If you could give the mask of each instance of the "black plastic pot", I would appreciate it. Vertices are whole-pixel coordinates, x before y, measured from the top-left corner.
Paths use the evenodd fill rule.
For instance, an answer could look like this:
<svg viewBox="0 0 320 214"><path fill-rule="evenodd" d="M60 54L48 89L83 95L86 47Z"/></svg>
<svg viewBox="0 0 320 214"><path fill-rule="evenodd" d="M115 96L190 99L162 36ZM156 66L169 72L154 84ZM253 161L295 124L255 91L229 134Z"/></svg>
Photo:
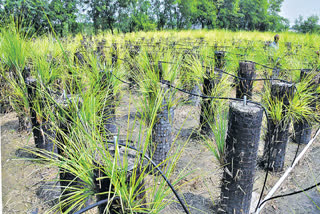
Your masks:
<svg viewBox="0 0 320 214"><path fill-rule="evenodd" d="M289 121L285 121L283 120L279 122L275 122L270 119L270 123L268 129L265 139L265 144L263 156L261 164L265 169L277 172L282 171L283 169L285 158L286 149L289 136ZM284 83L279 81L271 81L271 91L272 99L282 100L284 105L283 106L282 114L285 118L286 110L290 102L294 94L294 88L293 84Z"/></svg>
<svg viewBox="0 0 320 214"><path fill-rule="evenodd" d="M101 111L100 114L102 118L102 123L104 130L107 134L107 137L113 136L117 134L116 120L115 109L115 103L114 105L115 99L113 93L113 86L110 82L110 79L112 74L109 72L102 71L100 72L101 82L101 92L106 91L105 97L107 104ZM104 89L109 88L106 90Z"/></svg>
<svg viewBox="0 0 320 214"><path fill-rule="evenodd" d="M303 121L294 122L294 131L295 133L293 138L293 142L297 143L298 144L308 144L308 143L311 139L312 126L306 121L305 120Z"/></svg>
<svg viewBox="0 0 320 214"><path fill-rule="evenodd" d="M257 160L257 155L262 121L263 111L261 107L250 103L244 106L243 102L236 101L230 103L228 130L225 148L225 162L224 171L222 179L220 208L218 213L243 214L249 214L254 178L255 171Z"/></svg>
<svg viewBox="0 0 320 214"><path fill-rule="evenodd" d="M76 51L78 52L75 52L74 56L74 60L76 64L83 65L87 64L86 63L86 62L83 55L80 51Z"/></svg>
<svg viewBox="0 0 320 214"><path fill-rule="evenodd" d="M225 64L225 51L215 51L215 67L220 69L224 69L223 68Z"/></svg>
<svg viewBox="0 0 320 214"><path fill-rule="evenodd" d="M43 121L39 122L37 119L37 114L34 108L34 100L37 99L36 95L37 81L36 79L28 78L27 77L26 82L28 95L30 107L30 111L32 127L33 134L36 147L36 148L43 149L47 151L57 153L57 147L53 141L52 140L56 138L56 136L55 132L52 128L49 121ZM40 107L43 108L42 102Z"/></svg>
<svg viewBox="0 0 320 214"><path fill-rule="evenodd" d="M192 106L199 106L201 101L201 97L192 95L189 95L188 100ZM201 95L201 91L199 85L195 83L194 87L192 88L191 93L199 95Z"/></svg>
<svg viewBox="0 0 320 214"><path fill-rule="evenodd" d="M32 122L29 117L30 116L32 117L32 115L28 115L26 112L18 112L18 116L17 114L18 120L18 131L23 131L30 130L32 127ZM30 69L27 65L23 70L22 72L22 76L25 83L27 84L26 82L30 75ZM20 82L20 78L19 76L14 69L9 71L10 75L12 75L15 81L19 84L22 84L18 82ZM30 97L29 97L28 98L30 104ZM23 108L25 107L21 106L19 107ZM29 91L28 93L27 95L29 96Z"/></svg>
<svg viewBox="0 0 320 214"><path fill-rule="evenodd" d="M173 110L170 109L171 112L169 114L168 104L170 97L170 92L167 91L170 90L167 86L163 84L162 87L166 95L163 99L161 107L158 112L152 130L152 141L150 151L150 157L151 155L153 161L157 164L159 164L165 160L166 160L167 156L172 144L172 128L171 123L173 115ZM160 165L163 169L164 165L164 164Z"/></svg>
<svg viewBox="0 0 320 214"><path fill-rule="evenodd" d="M63 205L61 208L62 212L65 213L71 214L76 212L77 210L87 206L90 204L89 200L87 199L83 206L77 206L70 211L68 212L66 212L73 204L75 202L69 201L70 194L72 194L75 190L76 189L82 188L83 184L83 181L71 173L67 171L61 170L59 174L60 178L61 192L60 201L64 201Z"/></svg>
<svg viewBox="0 0 320 214"><path fill-rule="evenodd" d="M110 178L106 175L101 167L97 167L94 171L94 177L96 197L97 202L110 198L114 197L114 185L112 185ZM140 178L141 172L139 168L133 168L133 164L129 164L126 181L126 185L129 186L131 180L137 181L141 179L141 181L137 185L136 189L134 193L135 197L135 201L141 201L142 203L141 208L145 208L145 199L144 182L143 178ZM99 212L101 214L107 213L114 214L122 213L121 203L119 199L111 201L111 204L103 204L98 206ZM126 157L129 159L134 162L134 158ZM121 153L122 158L125 153ZM133 175L136 178L132 178Z"/></svg>
<svg viewBox="0 0 320 214"><path fill-rule="evenodd" d="M320 81L320 74L318 71L318 74L312 79L311 83L308 87L312 89L313 91L313 96L316 97L317 97L311 105L312 108L316 109L317 102L319 102L319 93L316 92L318 85L319 87ZM312 69L301 69L300 76L300 81L301 81L306 78L310 73L311 75Z"/></svg>
<svg viewBox="0 0 320 214"><path fill-rule="evenodd" d="M114 195L114 186L112 185L111 184L110 180L106 174L99 168L95 169L94 170L95 193L96 192L97 193L96 200L97 198L97 202L105 199L112 198ZM111 203L108 210L110 214L114 214L122 212L121 211L121 207L118 200L116 200ZM107 208L107 204L103 204L98 206L99 212L100 214L104 214Z"/></svg>
<svg viewBox="0 0 320 214"><path fill-rule="evenodd" d="M274 67L272 71L272 77L271 78L275 79L279 77L280 73L280 68L276 67Z"/></svg>
<svg viewBox="0 0 320 214"><path fill-rule="evenodd" d="M11 105L10 104L8 93L9 89L9 85L4 76L0 74L0 108L0 113L4 114L13 111L13 109ZM8 72L4 71L6 73L3 75L8 75ZM0 57L0 61L1 63L1 59Z"/></svg>
<svg viewBox="0 0 320 214"><path fill-rule="evenodd" d="M261 165L264 169L267 169L271 171L278 172L283 170L285 159L286 149L289 137L289 123L285 124L284 122L277 123L271 122L271 123L265 137L265 144L263 158ZM268 165L268 161L269 159L269 163Z"/></svg>
<svg viewBox="0 0 320 214"><path fill-rule="evenodd" d="M236 89L236 98L244 99L242 98L246 95L248 99L251 99L252 97L253 83L252 79L254 79L256 75L255 72L255 64L252 62L239 62L238 78L239 77L240 77L240 81L239 79L238 82Z"/></svg>
<svg viewBox="0 0 320 214"><path fill-rule="evenodd" d="M287 50L290 54L292 50L292 43L290 42L286 42L285 44L287 48Z"/></svg>
<svg viewBox="0 0 320 214"><path fill-rule="evenodd" d="M201 104L200 123L201 129L201 133L210 136L212 136L213 133L211 128L210 125L214 120L214 111L212 108L212 103L211 99L204 99L202 98ZM216 86L220 81L222 77L222 73L218 71L217 70L216 75L213 76L215 77L211 77L210 72L210 70L207 70L207 75L204 79L203 86L203 94L209 96L211 96L212 92Z"/></svg>

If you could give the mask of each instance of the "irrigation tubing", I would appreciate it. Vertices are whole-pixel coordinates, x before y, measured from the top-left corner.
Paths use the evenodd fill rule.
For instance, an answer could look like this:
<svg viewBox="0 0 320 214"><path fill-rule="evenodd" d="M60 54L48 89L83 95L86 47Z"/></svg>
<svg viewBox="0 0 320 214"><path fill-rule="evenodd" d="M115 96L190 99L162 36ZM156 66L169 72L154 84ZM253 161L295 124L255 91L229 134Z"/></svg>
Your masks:
<svg viewBox="0 0 320 214"><path fill-rule="evenodd" d="M249 79L237 76L233 74L229 73L222 69L216 68L213 69L217 71L218 71L233 77L238 79L241 80L259 81L272 81L270 80L278 81L290 84L291 84L293 83L282 79L274 78L265 78ZM212 68L207 66L201 66L204 68L208 68L212 70ZM187 63L190 67L192 65L188 63ZM245 61L248 62L253 62L251 61ZM186 63L185 60L184 62ZM165 61L164 63L166 63Z"/></svg>
<svg viewBox="0 0 320 214"><path fill-rule="evenodd" d="M272 70L275 68L259 63L254 61L248 60L243 60L246 62L250 62L256 64L265 68L267 68ZM303 70L301 69L283 69L279 68L279 70L286 71L294 71ZM239 54L226 51L226 53L233 54L241 56L248 56L245 54ZM255 81L261 81L266 80L268 79L258 79ZM173 62L168 62L162 61L160 62L167 63L173 64ZM123 61L127 61L128 60L117 58ZM189 49L187 50L191 51L194 49ZM212 57L207 57L212 59L214 58ZM280 80L278 79L273 79L276 80Z"/></svg>
<svg viewBox="0 0 320 214"><path fill-rule="evenodd" d="M265 203L268 201L278 198L285 197L297 194L304 192L305 192L314 188L318 186L320 186L320 182L314 185L309 187L302 190L297 191L285 194L272 197L265 200L260 203L259 208Z"/></svg>
<svg viewBox="0 0 320 214"><path fill-rule="evenodd" d="M278 81L290 84L291 84L293 83L282 79L274 78L264 78L250 79L239 77L233 74L227 72L222 69L215 68L214 70L216 70L223 73L231 76L240 80L244 80L257 81L272 81L270 80ZM209 68L208 66L207 68Z"/></svg>
<svg viewBox="0 0 320 214"><path fill-rule="evenodd" d="M128 82L127 82L119 78L115 75L114 75L112 70L110 70L110 72L115 78L123 83L128 84L128 85L133 84Z"/></svg>
<svg viewBox="0 0 320 214"><path fill-rule="evenodd" d="M74 213L75 214L81 214L100 205L107 203L110 201L116 200L116 199L120 199L121 198L117 196L115 197L114 197L110 200L108 199L102 200L96 203L90 205Z"/></svg>
<svg viewBox="0 0 320 214"><path fill-rule="evenodd" d="M243 60L246 62L250 62L261 66L269 69L275 69L266 65L261 64L253 61L247 60Z"/></svg>
<svg viewBox="0 0 320 214"><path fill-rule="evenodd" d="M144 154L144 156L155 168L160 174L166 182L176 197L183 208L185 212L185 213L189 214L189 212L185 205L174 188L170 182L160 169L156 166L158 165L152 161L151 158ZM93 208L101 204L107 203L109 200L105 199L107 200L103 200L89 206L84 208L74 214L80 214ZM122 146L136 151L140 153L141 154L143 154L143 152L132 146L126 144L120 143L116 143L120 146ZM105 141L109 144L114 144L114 141Z"/></svg>

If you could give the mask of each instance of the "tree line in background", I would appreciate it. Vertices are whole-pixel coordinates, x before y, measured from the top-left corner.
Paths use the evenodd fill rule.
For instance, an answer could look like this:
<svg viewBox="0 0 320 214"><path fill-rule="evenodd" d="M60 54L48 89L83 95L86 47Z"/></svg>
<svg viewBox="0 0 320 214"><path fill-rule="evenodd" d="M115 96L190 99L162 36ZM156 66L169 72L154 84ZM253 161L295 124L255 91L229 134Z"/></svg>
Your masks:
<svg viewBox="0 0 320 214"><path fill-rule="evenodd" d="M75 34L80 32L95 33L108 30L113 33L120 32L149 31L153 30L174 29L223 29L234 30L283 31L289 29L289 21L279 15L282 4L284 0L0 0L0 21L2 25L8 22L9 17L14 17L16 24L17 22L27 30L39 34L46 32L51 31L51 27L62 36L69 33ZM301 16L296 22L294 29L300 32L319 32L318 16L311 16L305 22Z"/></svg>

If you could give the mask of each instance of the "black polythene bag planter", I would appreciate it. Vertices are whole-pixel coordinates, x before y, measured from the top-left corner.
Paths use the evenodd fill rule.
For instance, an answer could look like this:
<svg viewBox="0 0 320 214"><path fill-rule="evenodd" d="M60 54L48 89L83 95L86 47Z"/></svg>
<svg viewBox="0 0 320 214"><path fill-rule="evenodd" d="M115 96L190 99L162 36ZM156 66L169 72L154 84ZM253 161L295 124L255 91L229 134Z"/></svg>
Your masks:
<svg viewBox="0 0 320 214"><path fill-rule="evenodd" d="M252 79L254 79L256 75L255 72L255 63L251 62L239 62L238 78L239 76L240 78L241 79L237 81L238 83L236 89L236 98L244 99L242 98L246 95L248 99L252 99L253 81Z"/></svg>
<svg viewBox="0 0 320 214"><path fill-rule="evenodd" d="M221 199L218 213L243 214L249 214L256 165L257 161L258 143L259 143L263 112L262 108L255 104L249 103L246 105L239 101L235 101L230 103L228 128L225 151L225 165L223 174L220 199Z"/></svg>
<svg viewBox="0 0 320 214"><path fill-rule="evenodd" d="M102 111L102 116L103 126L105 131L107 135L107 137L113 136L117 134L117 127L115 123L116 123L115 106L114 104L108 104Z"/></svg>
<svg viewBox="0 0 320 214"><path fill-rule="evenodd" d="M96 198L98 202L105 199L112 198L114 195L114 187L111 183L110 179L100 168L96 168L93 172L94 178L95 187L95 191L97 194ZM110 214L114 214L122 212L121 211L121 206L119 206L119 202L117 199L116 201L112 201L111 205L109 205L109 207L108 211ZM100 214L104 214L108 204L103 204L98 206L99 212Z"/></svg>
<svg viewBox="0 0 320 214"><path fill-rule="evenodd" d="M18 131L29 131L32 127L32 122L30 116L27 112L21 111L17 113L18 121ZM9 72L10 74L18 84L19 85L21 85L20 78L19 74L16 73L19 72L15 70L17 69L10 69ZM27 65L22 71L21 75L22 75L23 80L25 83L28 77L29 79L30 73L30 69ZM23 105L19 107L22 109L24 109ZM28 101L30 102L30 98ZM19 86L22 87L24 86Z"/></svg>
<svg viewBox="0 0 320 214"><path fill-rule="evenodd" d="M107 71L101 71L100 73L101 93L105 93L104 97L106 104L103 108L100 113L99 113L102 118L102 126L104 130L103 133L106 133L106 137L108 138L117 134L116 119L115 108L116 108L115 104L115 100L113 92L113 86L111 81L111 77L112 73Z"/></svg>
<svg viewBox="0 0 320 214"><path fill-rule="evenodd" d="M292 43L290 42L286 42L285 45L287 49L287 50L289 53L290 55L292 52Z"/></svg>
<svg viewBox="0 0 320 214"><path fill-rule="evenodd" d="M66 170L60 169L59 175L60 179L61 190L61 194L59 199L62 206L60 207L63 213L67 213L70 214L74 213L78 210L89 205L91 200L87 199L86 199L85 203L81 206L75 206L71 211L67 212L67 211L74 203L70 197L74 192L83 187L83 181L71 173Z"/></svg>
<svg viewBox="0 0 320 214"><path fill-rule="evenodd" d="M214 111L212 108L212 100L210 99L206 99L202 98L201 105L200 119L201 133L208 136L212 136L213 134L210 124L214 121ZM215 88L219 83L222 77L222 73L218 71L214 71L216 72L213 78L210 74L211 71L207 69L206 74L207 72L207 76L204 78L203 87L203 94L207 96L211 96L213 91Z"/></svg>
<svg viewBox="0 0 320 214"><path fill-rule="evenodd" d="M225 51L215 51L214 56L215 54L215 68L223 69L225 65Z"/></svg>
<svg viewBox="0 0 320 214"><path fill-rule="evenodd" d="M61 210L65 213L73 204L72 202L68 203L71 199L70 197L73 192L77 189L83 188L83 181L72 173L64 168L60 168L59 176L60 180L59 180L61 187L61 194L59 200L66 202L61 204ZM73 99L77 99L77 104L79 108L82 104L80 100L75 96L73 97L67 93L66 97L62 97L62 99L57 99L56 101L59 106L56 110L57 112L64 121L59 121L59 129L67 136L69 135L73 125L72 118L72 112L71 107L73 104L71 103ZM59 143L57 147L58 154L67 158L68 158L65 153L65 147L69 145L64 137L61 133L57 133L56 138ZM77 206L67 213L73 213L82 208L81 206ZM84 203L83 207L89 206L90 202L89 199Z"/></svg>
<svg viewBox="0 0 320 214"><path fill-rule="evenodd" d="M128 75L127 73L129 84L129 88L130 90L134 88L134 85L136 85L135 77L134 77L136 72L138 72L138 69L136 65L134 64L136 60L136 57L139 55L140 51L140 45L131 46L131 44L129 48L128 46L129 52L129 60L126 60L127 65L129 68Z"/></svg>
<svg viewBox="0 0 320 214"><path fill-rule="evenodd" d="M274 121L270 118L269 120L268 129L265 139L265 143L263 155L261 165L264 169L270 170L276 172L282 171L283 169L285 158L286 149L289 137L289 127L290 121L283 120L279 121ZM294 95L294 85L292 84L282 82L278 81L271 81L271 99L277 100L282 100L283 104L282 117L285 118L286 110L290 103L290 101Z"/></svg>
<svg viewBox="0 0 320 214"><path fill-rule="evenodd" d="M295 121L294 124L294 133L295 131L293 138L293 142L297 143L298 144L308 144L311 139L312 126L305 120L301 121Z"/></svg>
<svg viewBox="0 0 320 214"><path fill-rule="evenodd" d="M112 54L112 64L114 67L117 63L118 59L118 52L117 43L112 43L112 51L113 49Z"/></svg>
<svg viewBox="0 0 320 214"><path fill-rule="evenodd" d="M273 68L272 73L272 74L271 78L274 79L278 78L280 74L280 68L278 68L277 66Z"/></svg>
<svg viewBox="0 0 320 214"><path fill-rule="evenodd" d="M4 114L7 113L8 113L13 111L12 105L11 107L10 102L8 94L10 88L8 83L5 78L1 73L0 75L0 113ZM4 75L8 75L8 73L7 71L3 71L5 72ZM1 63L1 58L0 61Z"/></svg>
<svg viewBox="0 0 320 214"><path fill-rule="evenodd" d="M188 100L192 106L199 106L201 101L201 97L199 96L197 96L189 94ZM194 86L191 91L191 93L199 95L201 95L201 91L199 85L199 83L198 85L195 81Z"/></svg>
<svg viewBox="0 0 320 214"><path fill-rule="evenodd" d="M129 187L131 178L132 179L137 182L140 181L137 185L133 195L135 196L134 200L142 203L140 207L142 208L146 208L144 180L141 176L144 176L141 174L142 168L140 163L135 166L134 163L136 156L136 152L133 156L129 150L129 152L122 148L119 151L120 157L119 163L123 163L124 157L128 162L128 167L127 171L125 184ZM94 178L93 178L95 186L95 190L97 202L110 198L114 197L114 186L110 178L104 171L101 165L96 163L96 167L93 172ZM109 204L105 203L98 206L99 212L101 214L107 213L114 214L122 213L122 209L120 199L116 199ZM114 150L109 150L114 156Z"/></svg>
<svg viewBox="0 0 320 214"><path fill-rule="evenodd" d="M285 159L286 149L289 137L289 124L284 122L284 121L277 123L272 122L274 121L270 121L269 128L266 134L265 140L265 144L262 162L261 161L261 166L265 169L267 169L271 171L278 172L283 170ZM269 161L269 166L268 164Z"/></svg>
<svg viewBox="0 0 320 214"><path fill-rule="evenodd" d="M320 75L319 71L316 72L318 72L312 80L309 86L307 86L313 90L313 96L316 97L316 98L312 104L311 103L311 107L315 110L316 110L317 102L319 103L319 98L320 100L319 93L316 92L318 87L320 83ZM311 69L301 69L300 76L300 81L303 81L308 75L312 73L313 70Z"/></svg>
<svg viewBox="0 0 320 214"><path fill-rule="evenodd" d="M106 58L105 51L104 53L105 44L105 40L100 41L102 42L98 42L97 46L97 50L94 53L98 60L98 62L102 63L103 64L105 62Z"/></svg>
<svg viewBox="0 0 320 214"><path fill-rule="evenodd" d="M311 139L312 125L305 119L303 119L298 121L294 121L294 129L293 142L294 142L298 144L307 144L310 140ZM316 89L319 84L320 80L320 79L319 75L316 75L313 79L308 87L312 89L313 91L313 96L317 97ZM303 81L312 71L312 69L301 69L300 76L300 81ZM316 98L309 106L315 110L316 110Z"/></svg>
<svg viewBox="0 0 320 214"><path fill-rule="evenodd" d="M56 134L51 125L49 121L42 121L40 122L37 120L38 116L34 108L35 108L34 103L36 99L38 99L36 95L37 87L37 79L27 78L26 81L27 90L30 108L31 121L33 134L36 148L41 149L43 149L50 152L57 153L57 147L53 141L54 138L55 140ZM43 101L44 103L43 98L39 98L40 106L42 108L44 108Z"/></svg>
<svg viewBox="0 0 320 214"><path fill-rule="evenodd" d="M163 98L161 106L157 113L156 117L155 122L152 128L152 142L150 148L150 157L152 157L152 159L157 165L166 160L172 144L172 126L171 124L174 112L175 111L171 108L169 113L169 110L168 103L171 98L171 91L168 87L168 86L163 84L161 87L163 88L165 96ZM161 164L160 168L164 168L165 164Z"/></svg>
<svg viewBox="0 0 320 214"><path fill-rule="evenodd" d="M79 51L78 51L74 53L74 61L76 66L77 64L81 66L83 66L88 63L86 61L83 54Z"/></svg>

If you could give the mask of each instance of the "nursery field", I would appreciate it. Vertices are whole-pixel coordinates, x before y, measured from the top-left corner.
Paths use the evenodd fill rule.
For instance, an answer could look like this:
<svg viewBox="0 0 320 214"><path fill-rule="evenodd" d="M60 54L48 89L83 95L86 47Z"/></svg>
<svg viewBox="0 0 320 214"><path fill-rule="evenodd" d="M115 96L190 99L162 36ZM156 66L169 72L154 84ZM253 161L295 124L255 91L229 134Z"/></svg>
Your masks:
<svg viewBox="0 0 320 214"><path fill-rule="evenodd" d="M213 31L181 31L143 32L117 35L105 34L59 38L53 35L32 38L19 32L13 27L1 29L0 42L0 110L3 213L259 213L320 213L320 155L319 125L320 96L320 35L281 33L279 43L272 44L274 37L273 33ZM273 196L293 194L264 202L264 198L294 162L294 167Z"/></svg>

